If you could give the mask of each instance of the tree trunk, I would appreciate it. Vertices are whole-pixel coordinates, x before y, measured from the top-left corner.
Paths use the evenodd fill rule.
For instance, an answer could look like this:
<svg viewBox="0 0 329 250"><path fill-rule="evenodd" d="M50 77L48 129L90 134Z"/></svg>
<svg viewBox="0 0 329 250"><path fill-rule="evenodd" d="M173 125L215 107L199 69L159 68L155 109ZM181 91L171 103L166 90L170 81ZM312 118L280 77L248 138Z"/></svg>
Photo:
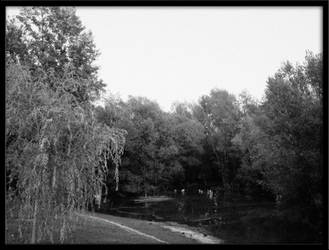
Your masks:
<svg viewBox="0 0 329 250"><path fill-rule="evenodd" d="M54 163L53 175L52 182L52 187L53 191L55 191L56 179L56 169L57 171L56 166Z"/></svg>
<svg viewBox="0 0 329 250"><path fill-rule="evenodd" d="M224 151L223 158L223 167L224 165L222 172L224 174L222 174L224 189L225 192L226 190L227 184L227 180L225 170L226 170L225 165L226 167L228 162L227 159L227 153L228 152Z"/></svg>
<svg viewBox="0 0 329 250"><path fill-rule="evenodd" d="M36 234L36 229L37 211L38 207L37 200L35 200L34 207L33 222L32 229L31 244L35 244Z"/></svg>
<svg viewBox="0 0 329 250"><path fill-rule="evenodd" d="M222 158L224 157L220 157L217 152L214 145L212 143L211 145L216 158L217 162L219 166L219 170L221 171L222 183L223 187L225 187L225 182L226 184L224 173L224 169L225 159ZM223 159L220 159L221 158Z"/></svg>
<svg viewBox="0 0 329 250"><path fill-rule="evenodd" d="M146 169L144 164L143 166L143 175L144 189L144 196L147 197L146 186Z"/></svg>
<svg viewBox="0 0 329 250"><path fill-rule="evenodd" d="M118 191L119 181L119 171L118 167L119 167L116 163L115 172L115 176L116 186L115 191Z"/></svg>

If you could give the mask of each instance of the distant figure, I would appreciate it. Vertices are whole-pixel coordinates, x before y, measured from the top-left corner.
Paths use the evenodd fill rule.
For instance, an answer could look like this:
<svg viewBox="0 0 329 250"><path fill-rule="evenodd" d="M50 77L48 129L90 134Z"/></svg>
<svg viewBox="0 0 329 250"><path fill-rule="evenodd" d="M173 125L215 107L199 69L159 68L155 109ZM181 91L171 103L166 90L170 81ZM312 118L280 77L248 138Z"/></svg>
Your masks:
<svg viewBox="0 0 329 250"><path fill-rule="evenodd" d="M175 195L177 192L177 190L175 188L174 191Z"/></svg>
<svg viewBox="0 0 329 250"><path fill-rule="evenodd" d="M186 194L185 193L185 189L182 189L181 192L182 195Z"/></svg>
<svg viewBox="0 0 329 250"><path fill-rule="evenodd" d="M198 189L198 193L201 194L203 194L203 190L202 189Z"/></svg>

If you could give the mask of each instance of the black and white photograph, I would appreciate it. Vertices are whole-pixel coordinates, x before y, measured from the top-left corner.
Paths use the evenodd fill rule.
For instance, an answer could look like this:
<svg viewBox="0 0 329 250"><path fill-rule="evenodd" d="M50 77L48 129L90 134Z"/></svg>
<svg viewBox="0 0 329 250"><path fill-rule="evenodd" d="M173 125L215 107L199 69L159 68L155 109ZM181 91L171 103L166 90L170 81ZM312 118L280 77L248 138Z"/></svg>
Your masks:
<svg viewBox="0 0 329 250"><path fill-rule="evenodd" d="M297 244L322 245L327 236L326 225L327 195L324 191L326 174L324 145L328 139L324 135L323 73L323 25L325 4L281 6L144 6L83 6L72 1L70 5L24 4L5 7L4 43L5 91L5 245L36 244L75 244L127 245L136 244L174 245L178 244L259 245L293 245Z"/></svg>

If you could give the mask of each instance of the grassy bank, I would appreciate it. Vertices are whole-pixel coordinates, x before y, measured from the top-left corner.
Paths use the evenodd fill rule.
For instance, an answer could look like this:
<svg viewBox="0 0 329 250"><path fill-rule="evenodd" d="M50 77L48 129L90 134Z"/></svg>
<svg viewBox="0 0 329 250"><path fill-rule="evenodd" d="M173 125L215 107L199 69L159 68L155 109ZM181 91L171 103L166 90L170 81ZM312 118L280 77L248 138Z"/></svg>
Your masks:
<svg viewBox="0 0 329 250"><path fill-rule="evenodd" d="M187 244L210 243L221 243L221 241L210 236L205 232L200 232L199 229L194 228L172 222L165 222L167 223L148 221L114 216L105 214L93 213L85 213L83 214L77 214L75 219L71 221L73 222L74 230L68 234L64 244L168 244ZM6 244L20 244L29 243L29 239L31 234L28 228L30 223L26 223L23 231L23 235L19 235L17 231L17 223L13 220L6 223ZM43 244L50 244L50 241L44 241ZM54 243L58 244L59 242L55 240Z"/></svg>

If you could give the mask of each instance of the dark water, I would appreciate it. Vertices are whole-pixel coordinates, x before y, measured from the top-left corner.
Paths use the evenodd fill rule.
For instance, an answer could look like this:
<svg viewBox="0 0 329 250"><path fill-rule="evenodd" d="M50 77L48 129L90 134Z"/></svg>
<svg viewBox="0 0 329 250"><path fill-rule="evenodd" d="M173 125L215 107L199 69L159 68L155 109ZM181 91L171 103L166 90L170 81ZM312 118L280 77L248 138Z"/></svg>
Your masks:
<svg viewBox="0 0 329 250"><path fill-rule="evenodd" d="M312 226L312 221L304 217L294 209L287 209L283 210L279 208L272 202L264 202L248 200L238 196L228 196L213 200L209 199L206 195L172 195L175 199L157 202L136 202L132 199L125 198L113 200L102 205L97 211L114 215L157 221L172 221L193 226L204 228L213 235L224 240L226 244L265 243L321 243L321 233L317 227Z"/></svg>

